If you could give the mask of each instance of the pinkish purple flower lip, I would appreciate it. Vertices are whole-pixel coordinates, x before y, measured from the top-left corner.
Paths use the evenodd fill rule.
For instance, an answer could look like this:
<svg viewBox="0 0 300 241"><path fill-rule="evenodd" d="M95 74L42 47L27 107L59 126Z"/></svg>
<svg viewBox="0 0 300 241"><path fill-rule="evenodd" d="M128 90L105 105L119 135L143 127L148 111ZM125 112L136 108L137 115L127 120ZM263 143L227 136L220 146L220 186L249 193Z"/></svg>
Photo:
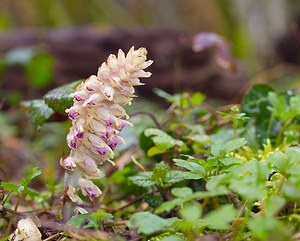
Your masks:
<svg viewBox="0 0 300 241"><path fill-rule="evenodd" d="M121 138L118 136L114 136L110 142L109 145L112 149L115 149L120 142L121 142Z"/></svg>
<svg viewBox="0 0 300 241"><path fill-rule="evenodd" d="M93 188L84 188L85 192L87 193L90 200L93 201L93 199L97 196L97 192L94 192L96 191L91 189Z"/></svg>
<svg viewBox="0 0 300 241"><path fill-rule="evenodd" d="M95 148L98 152L100 155L106 155L108 152L109 151L108 148L104 147L95 147Z"/></svg>
<svg viewBox="0 0 300 241"><path fill-rule="evenodd" d="M124 120L120 119L119 122L119 126L117 127L118 131L122 131L123 129L124 128L129 125L130 125L130 123Z"/></svg>
<svg viewBox="0 0 300 241"><path fill-rule="evenodd" d="M91 101L87 103L89 106L95 105L96 104L92 101Z"/></svg>
<svg viewBox="0 0 300 241"><path fill-rule="evenodd" d="M74 171L74 167L70 164L71 165L65 165L65 168L69 171Z"/></svg>
<svg viewBox="0 0 300 241"><path fill-rule="evenodd" d="M102 138L107 141L109 138L109 133L107 132L102 132L100 133Z"/></svg>
<svg viewBox="0 0 300 241"><path fill-rule="evenodd" d="M79 96L75 96L74 99L79 102L85 100Z"/></svg>
<svg viewBox="0 0 300 241"><path fill-rule="evenodd" d="M82 132L77 132L76 137L77 139L82 140L84 136L84 133Z"/></svg>
<svg viewBox="0 0 300 241"><path fill-rule="evenodd" d="M71 110L68 114L69 119L73 120L80 115L78 112Z"/></svg>
<svg viewBox="0 0 300 241"><path fill-rule="evenodd" d="M86 89L89 91L94 91L94 89L90 88L92 87L86 86Z"/></svg>
<svg viewBox="0 0 300 241"><path fill-rule="evenodd" d="M69 143L68 143L70 148L75 150L77 147L77 142L75 137L73 140L69 141Z"/></svg>
<svg viewBox="0 0 300 241"><path fill-rule="evenodd" d="M105 121L107 127L108 127L115 123L116 122L116 118L115 117L111 115L109 119Z"/></svg>

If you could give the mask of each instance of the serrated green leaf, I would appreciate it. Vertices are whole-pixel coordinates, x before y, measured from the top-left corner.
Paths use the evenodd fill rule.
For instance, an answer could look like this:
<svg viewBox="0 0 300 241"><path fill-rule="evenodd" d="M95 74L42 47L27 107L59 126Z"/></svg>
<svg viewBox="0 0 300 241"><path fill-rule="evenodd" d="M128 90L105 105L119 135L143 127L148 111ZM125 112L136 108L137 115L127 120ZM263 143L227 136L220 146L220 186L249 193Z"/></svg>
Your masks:
<svg viewBox="0 0 300 241"><path fill-rule="evenodd" d="M162 162L159 162L161 163L155 165L153 169L152 176L152 181L153 179L156 183L160 183L163 184L166 180L167 174L170 168L169 167L166 163Z"/></svg>
<svg viewBox="0 0 300 241"><path fill-rule="evenodd" d="M186 168L188 170L194 173L198 174L202 177L206 175L206 170L200 165L194 162L190 161L188 161L180 159L173 159L177 166Z"/></svg>
<svg viewBox="0 0 300 241"><path fill-rule="evenodd" d="M188 179L195 179L193 178L188 178L190 177L189 175L190 173L177 170L172 170L167 173L166 182L170 184L172 184ZM199 180L201 178L200 176Z"/></svg>
<svg viewBox="0 0 300 241"><path fill-rule="evenodd" d="M275 131L268 132L274 128L275 130L276 122L270 124L271 118L271 112L269 108L270 102L268 97L268 93L273 91L273 89L267 85L263 84L254 84L248 91L245 95L242 101L241 106L241 111L246 113L249 116L251 116L252 121L255 120L255 134L259 145L261 146L266 140L268 138L272 140L276 138L277 134Z"/></svg>
<svg viewBox="0 0 300 241"><path fill-rule="evenodd" d="M133 176L129 177L128 179L132 181L135 185L146 188L151 186L155 184L156 183L152 178L152 172L143 172Z"/></svg>
<svg viewBox="0 0 300 241"><path fill-rule="evenodd" d="M65 114L65 110L69 108L73 105L73 97L70 96L70 94L75 92L76 88L81 81L82 80L78 81L77 81L61 86L50 91L43 97L45 101L45 102L53 111L58 113Z"/></svg>
<svg viewBox="0 0 300 241"><path fill-rule="evenodd" d="M266 108L269 104L268 93L273 91L273 89L267 85L263 84L255 84L248 90L243 99L241 105L241 112L245 112L245 113L254 115L258 115L258 114L266 116L270 116L270 111Z"/></svg>
<svg viewBox="0 0 300 241"><path fill-rule="evenodd" d="M145 130L145 136L150 137L151 137L157 148L161 150L167 150L175 146L175 145L182 146L184 143L181 141L173 138L163 131L158 129L153 128L149 128Z"/></svg>
<svg viewBox="0 0 300 241"><path fill-rule="evenodd" d="M44 100L37 100L39 99L35 100L21 102L21 106L27 111L28 115L30 121L34 127L35 128L37 128L43 125L51 116L54 112L45 102Z"/></svg>
<svg viewBox="0 0 300 241"><path fill-rule="evenodd" d="M128 228L137 228L138 233L143 233L141 234L149 235L152 233L162 230L171 226L176 220L176 218L172 218L164 219L154 214L152 214L148 212L139 212L141 213L136 213L132 215L130 219L127 223Z"/></svg>
<svg viewBox="0 0 300 241"><path fill-rule="evenodd" d="M160 206L163 202L163 200L161 196L160 195L146 194L144 196L144 201L149 204L149 206L153 207L151 208L156 208Z"/></svg>

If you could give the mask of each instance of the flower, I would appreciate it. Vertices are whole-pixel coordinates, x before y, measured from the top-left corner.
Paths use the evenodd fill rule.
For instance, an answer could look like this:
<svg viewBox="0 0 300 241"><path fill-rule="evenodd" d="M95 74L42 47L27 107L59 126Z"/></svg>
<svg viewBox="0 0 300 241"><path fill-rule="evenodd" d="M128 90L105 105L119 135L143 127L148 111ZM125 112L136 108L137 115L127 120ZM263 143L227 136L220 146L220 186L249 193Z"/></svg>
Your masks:
<svg viewBox="0 0 300 241"><path fill-rule="evenodd" d="M111 54L108 58L106 63L102 63L98 70L97 75L92 75L80 84L72 95L74 103L71 108L66 110L67 115L72 121L72 125L67 136L67 143L71 150L68 157L60 161L61 165L65 168L68 175L67 194L72 201L78 203L83 203L76 193L79 189L84 196L88 196L90 200L101 195L101 191L90 179L101 178L103 175L98 168L103 162L108 161L114 163L110 160L114 157L114 151L119 144L125 142L118 134L125 126L133 126L127 120L129 117L123 107L124 105L131 104L135 91L134 86L142 85L139 78L151 77L151 72L145 72L144 69L151 65L153 61L150 60L146 61L147 50L143 47L135 51L133 46L126 55L122 50L119 50L117 56Z"/></svg>

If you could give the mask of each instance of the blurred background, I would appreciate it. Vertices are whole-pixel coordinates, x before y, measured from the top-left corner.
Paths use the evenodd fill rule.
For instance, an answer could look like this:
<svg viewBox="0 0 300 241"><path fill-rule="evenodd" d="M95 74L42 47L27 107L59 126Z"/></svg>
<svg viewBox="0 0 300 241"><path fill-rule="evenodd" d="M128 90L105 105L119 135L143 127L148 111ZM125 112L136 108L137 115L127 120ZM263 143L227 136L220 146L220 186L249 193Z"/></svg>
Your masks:
<svg viewBox="0 0 300 241"><path fill-rule="evenodd" d="M133 44L137 47L144 46L148 48L150 57L156 61L152 68L153 76L143 91L151 97L153 87L161 88L171 92L189 89L197 89L214 98L232 99L250 79L262 71L276 67L275 71L291 74L298 71L293 66L277 66L281 63L298 64L300 49L299 35L300 15L300 2L296 0L207 0L88 0L84 1L64 0L28 0L24 1L12 0L0 0L0 75L1 95L11 104L15 104L21 99L38 97L53 87L75 80L85 78L96 72L98 66L111 53L116 53L120 47L126 52ZM192 53L191 42L194 35L200 32L216 32L227 40L238 68L235 73L228 74L212 65L209 53Z"/></svg>
<svg viewBox="0 0 300 241"><path fill-rule="evenodd" d="M57 160L63 151L69 151L64 140L70 122L63 124L49 123L38 133L23 126L30 126L24 116L19 110L19 104L21 100L40 98L51 89L79 79L84 79L97 72L97 68L112 53L116 54L119 48L128 51L131 46L146 47L149 52L149 58L154 60L154 64L149 68L153 75L139 91L139 96L154 100L153 88L158 88L170 92L191 91L199 90L209 98L220 99L228 103L237 102L251 84L259 82L267 83L280 90L297 89L299 85L300 43L300 0L84 0L0 0L0 129L0 140L1 144L0 155L0 177L10 178L16 166L26 162L43 167L45 173L44 178L52 178L53 186L56 182L58 163L52 160ZM224 37L228 44L236 67L230 70L219 67L214 58L214 48L194 53L192 46L194 36L202 32L214 32ZM23 173L17 173L14 178L22 177Z"/></svg>

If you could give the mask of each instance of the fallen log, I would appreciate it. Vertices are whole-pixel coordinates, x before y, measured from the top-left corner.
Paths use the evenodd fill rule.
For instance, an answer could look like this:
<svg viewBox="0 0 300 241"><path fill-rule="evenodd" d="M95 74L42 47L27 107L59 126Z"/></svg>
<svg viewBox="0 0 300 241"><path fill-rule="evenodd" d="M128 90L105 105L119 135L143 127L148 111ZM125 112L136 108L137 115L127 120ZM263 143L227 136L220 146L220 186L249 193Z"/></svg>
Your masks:
<svg viewBox="0 0 300 241"><path fill-rule="evenodd" d="M245 71L240 70L236 73L229 73L217 66L212 58L211 50L196 53L192 51L192 41L194 34L181 31L152 29L148 30L140 29L132 30L116 29L112 30L93 28L75 28L71 29L51 30L19 30L1 33L0 36L0 55L4 56L12 50L18 47L43 46L55 59L55 70L54 79L51 85L44 89L33 92L28 89L29 88L21 66L7 66L2 76L2 91L11 90L21 91L28 94L25 98L39 97L48 90L54 87L79 79L87 78L91 73L96 73L99 64L106 60L108 55L112 53L117 53L118 49L122 49L126 52L131 46L140 47L146 47L149 52L149 59L154 60L154 64L148 69L153 73L152 77L148 80L146 86L140 89L140 95L152 97L153 95L152 88L159 88L169 92L176 92L186 90L198 90L204 92L208 97L230 99L234 97L245 85L248 79Z"/></svg>

